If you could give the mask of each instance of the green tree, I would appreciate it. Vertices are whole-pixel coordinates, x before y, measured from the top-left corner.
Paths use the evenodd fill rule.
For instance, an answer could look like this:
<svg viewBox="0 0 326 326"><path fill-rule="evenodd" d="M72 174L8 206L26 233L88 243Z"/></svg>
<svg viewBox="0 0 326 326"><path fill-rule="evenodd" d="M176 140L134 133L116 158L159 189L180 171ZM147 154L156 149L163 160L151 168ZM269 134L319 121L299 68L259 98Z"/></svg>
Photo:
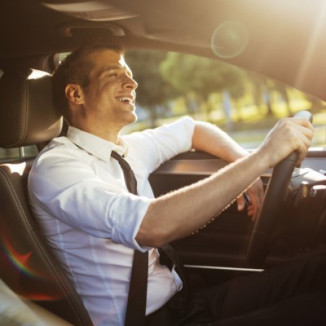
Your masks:
<svg viewBox="0 0 326 326"><path fill-rule="evenodd" d="M170 52L167 55L165 60L161 63L160 70L165 80L169 82L173 87L185 95L196 93L196 98L206 103L206 110L209 111L209 108L207 104L210 94L218 92L227 93L233 97L239 97L243 95L243 81L245 77L245 73L240 69L230 65L206 58ZM225 113L226 117L231 116L229 111ZM202 106L200 102L198 102L198 107Z"/></svg>

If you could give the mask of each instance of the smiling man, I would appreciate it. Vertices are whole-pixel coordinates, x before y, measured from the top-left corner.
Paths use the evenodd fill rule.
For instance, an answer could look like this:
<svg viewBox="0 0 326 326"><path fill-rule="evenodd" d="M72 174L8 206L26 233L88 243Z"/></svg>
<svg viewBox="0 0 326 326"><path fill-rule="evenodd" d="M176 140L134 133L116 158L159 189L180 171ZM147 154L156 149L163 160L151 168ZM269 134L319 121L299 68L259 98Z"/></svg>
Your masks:
<svg viewBox="0 0 326 326"><path fill-rule="evenodd" d="M95 64L89 75L89 81L87 86L83 87L76 83L72 83L68 84L65 90L66 97L70 102L70 124L75 127L96 135L113 143L118 143L120 130L125 126L136 121L135 104L135 91L137 84L132 77L132 72L125 62L123 56L119 53L112 50L105 50L93 53L89 56L89 60Z"/></svg>
<svg viewBox="0 0 326 326"><path fill-rule="evenodd" d="M88 44L72 53L59 67L53 76L55 101L69 125L67 136L54 139L40 154L33 166L29 179L30 202L50 244L68 273L95 325L124 325L134 251L148 253L148 280L147 284L146 323L156 325L158 321L163 322L161 312L170 310L169 303L182 288L182 281L176 271L160 264L157 248L173 240L189 235L206 223L234 199L238 197L238 206L241 211L245 206L241 193L247 190L251 200L247 214L256 220L263 194L259 176L268 168L273 166L295 149L300 151L300 161L305 155L313 134L311 123L303 119L285 119L275 127L258 150L250 155L217 127L186 117L157 129L121 136L122 128L136 121L135 102L137 83L124 59L123 50L119 43L96 41ZM182 319L184 324L206 320L215 321L228 318L238 314L246 315L267 305L279 304L279 295L267 302L261 299L272 289L260 289L249 301L253 304L247 305L251 286L256 283L268 285L269 274L253 281L239 281L239 287L246 286L241 293L242 301L232 285L217 289L211 289L189 306L185 316L178 312L175 320L164 322L169 325ZM164 162L176 155L192 148L210 153L233 163L203 181L155 199L148 180L149 175ZM293 270L276 272L277 280L283 275L282 285L288 284L287 299L294 297L299 293L311 293L320 283L321 260L313 270L314 281L296 282L290 286L288 280L293 274ZM111 156L112 152L116 152L128 162L135 174L137 183L137 194L129 192L123 171L117 160ZM198 301L207 303L198 316ZM298 276L309 263L305 262L297 270ZM210 310L214 305L220 307L215 311Z"/></svg>

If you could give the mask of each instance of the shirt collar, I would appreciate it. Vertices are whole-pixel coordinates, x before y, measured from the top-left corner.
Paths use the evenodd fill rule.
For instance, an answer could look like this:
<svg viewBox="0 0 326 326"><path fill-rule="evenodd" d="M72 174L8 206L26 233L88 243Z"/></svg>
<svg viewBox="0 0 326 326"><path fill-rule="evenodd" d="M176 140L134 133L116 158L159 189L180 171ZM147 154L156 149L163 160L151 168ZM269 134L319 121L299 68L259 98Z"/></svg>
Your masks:
<svg viewBox="0 0 326 326"><path fill-rule="evenodd" d="M90 133L86 132L74 127L70 126L69 125L67 133L67 138L71 141L76 145L90 154L95 156L100 159L105 161L109 161L112 151L115 151L122 156L126 157L128 153L128 146L122 138L119 138L119 144L115 144Z"/></svg>

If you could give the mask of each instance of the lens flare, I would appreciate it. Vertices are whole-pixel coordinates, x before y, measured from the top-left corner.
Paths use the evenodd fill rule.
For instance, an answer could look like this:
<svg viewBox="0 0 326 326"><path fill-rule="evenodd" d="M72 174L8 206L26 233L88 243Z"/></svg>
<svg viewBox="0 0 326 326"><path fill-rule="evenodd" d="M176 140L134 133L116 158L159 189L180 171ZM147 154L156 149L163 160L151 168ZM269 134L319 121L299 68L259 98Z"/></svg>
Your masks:
<svg viewBox="0 0 326 326"><path fill-rule="evenodd" d="M39 301L51 301L59 299L63 295L58 293L57 287L48 275L43 275L35 270L31 265L31 258L34 252L30 251L26 253L22 253L16 250L6 238L2 236L1 250L2 254L1 261L1 265L2 273L5 274L4 279L16 293L28 299Z"/></svg>
<svg viewBox="0 0 326 326"><path fill-rule="evenodd" d="M32 251L30 251L25 254L21 254L18 252L14 250L14 249L6 239L3 239L3 244L2 244L4 252L5 252L8 259L15 267L27 275L35 277L38 277L36 273L28 266L28 263L32 254Z"/></svg>
<svg viewBox="0 0 326 326"><path fill-rule="evenodd" d="M217 27L212 35L211 40L211 46L212 50L217 57L224 58L232 58L238 55L244 51L247 46L249 39L249 34L245 25L239 22L235 21L225 21Z"/></svg>

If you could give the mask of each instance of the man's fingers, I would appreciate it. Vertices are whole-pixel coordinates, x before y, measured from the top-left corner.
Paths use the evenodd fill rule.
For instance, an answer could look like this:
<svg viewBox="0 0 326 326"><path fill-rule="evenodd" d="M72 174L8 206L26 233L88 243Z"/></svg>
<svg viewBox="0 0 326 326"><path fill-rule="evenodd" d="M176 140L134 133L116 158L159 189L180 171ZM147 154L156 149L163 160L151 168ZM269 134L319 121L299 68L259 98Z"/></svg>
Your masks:
<svg viewBox="0 0 326 326"><path fill-rule="evenodd" d="M299 122L298 131L296 137L298 145L297 146L297 150L299 153L298 160L298 164L300 164L305 157L306 155L312 140L314 134L314 130L312 125L308 120L304 119L300 119L300 120L296 122Z"/></svg>
<svg viewBox="0 0 326 326"><path fill-rule="evenodd" d="M237 207L238 211L242 211L245 207L245 200L243 195L242 195L238 197L237 200Z"/></svg>

